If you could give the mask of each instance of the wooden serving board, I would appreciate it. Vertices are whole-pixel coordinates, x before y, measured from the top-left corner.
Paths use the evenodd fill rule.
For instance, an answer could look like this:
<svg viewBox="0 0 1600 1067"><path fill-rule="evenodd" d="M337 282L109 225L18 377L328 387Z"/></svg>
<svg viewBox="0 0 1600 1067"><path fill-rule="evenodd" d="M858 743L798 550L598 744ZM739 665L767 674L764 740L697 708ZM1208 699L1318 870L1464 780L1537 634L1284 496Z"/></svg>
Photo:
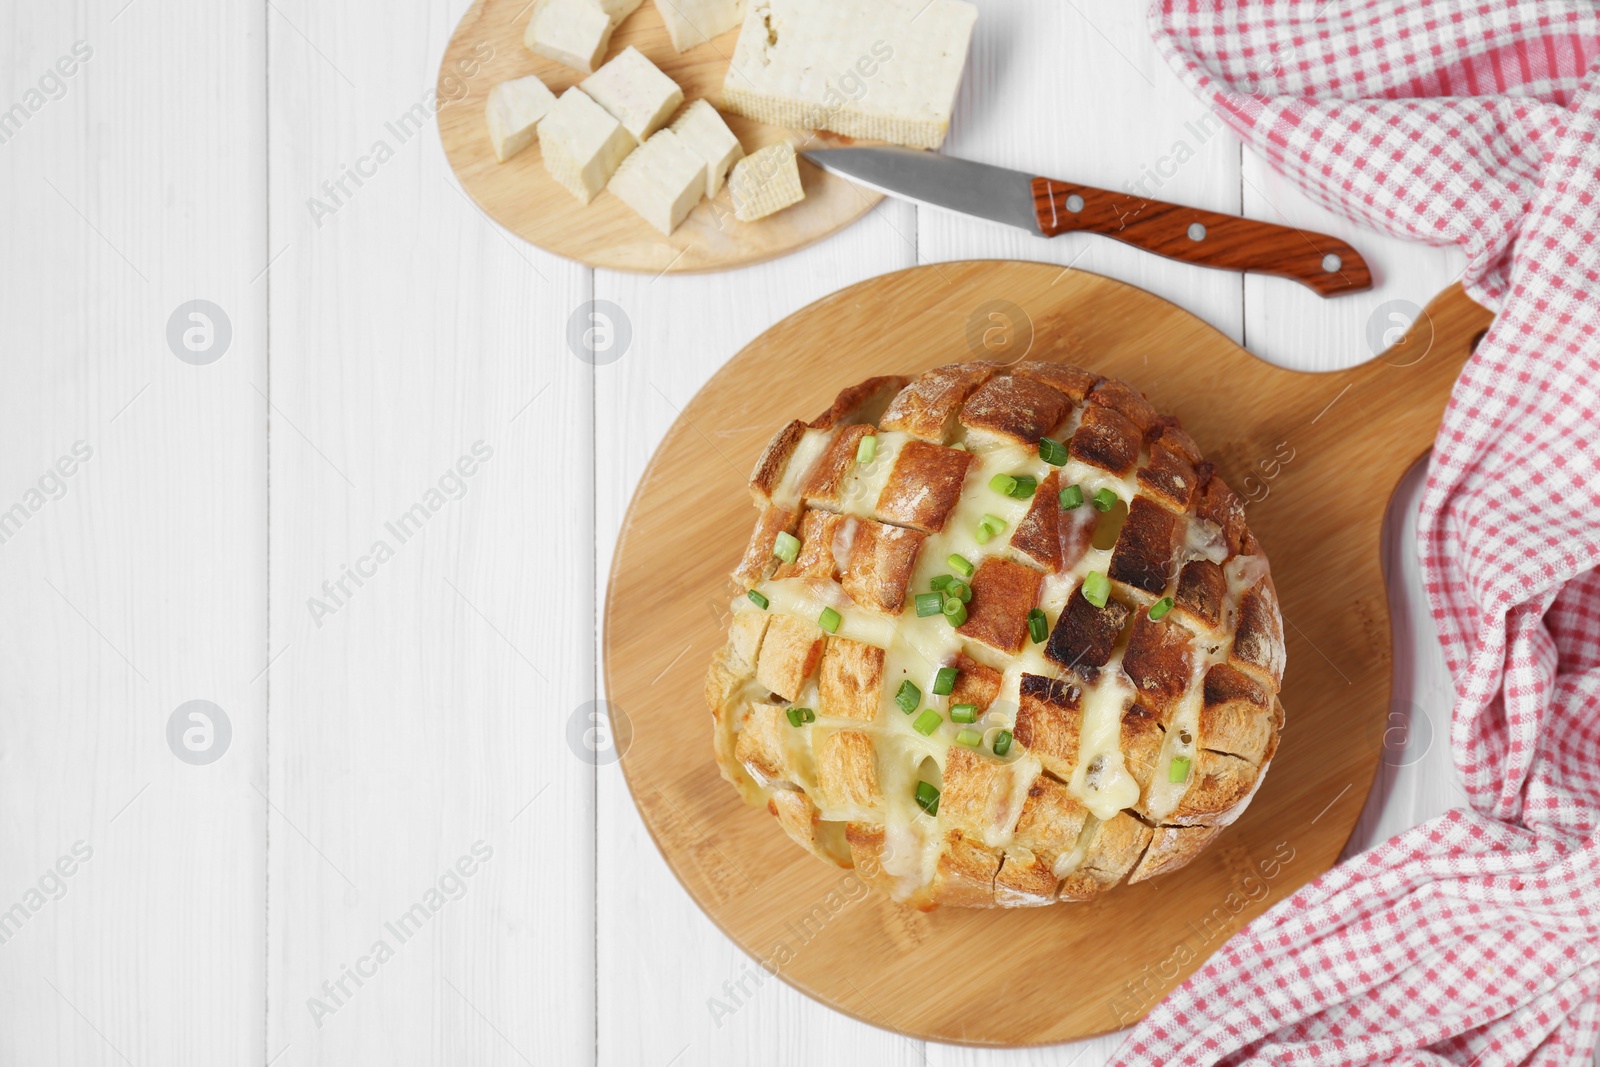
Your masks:
<svg viewBox="0 0 1600 1067"><path fill-rule="evenodd" d="M1455 288L1440 294L1397 347L1348 372L1301 373L1265 364L1193 315L1142 290L1090 273L1020 262L966 262L914 268L849 287L786 318L738 353L690 402L659 448L634 497L618 543L606 607L605 666L608 697L632 729L621 761L640 813L675 873L712 920L755 958L796 988L863 1021L920 1038L977 1045L1032 1045L1080 1038L1132 1024L1241 926L1334 863L1362 810L1380 752L1390 701L1391 645L1379 544L1385 510L1397 481L1431 445L1452 382L1491 316ZM1281 696L1288 718L1279 752L1248 812L1186 869L1082 903L1023 910L909 910L798 848L765 811L749 808L717 773L701 679L724 634L732 570L755 518L744 480L769 435L790 418L812 418L844 386L875 374L908 373L986 353L992 359L1058 359L1134 383L1165 413L1176 415L1247 504L1249 523L1268 554L1284 613L1288 666Z"/></svg>
<svg viewBox="0 0 1600 1067"><path fill-rule="evenodd" d="M496 161L484 118L487 93L498 82L536 73L557 96L587 76L527 50L522 39L534 5L527 0L477 0L461 20L444 53L438 81L440 134L447 158L467 193L493 219L537 247L595 267L651 273L712 271L761 262L808 245L851 223L881 201L881 195L826 174L801 158L799 167L806 200L751 224L736 220L726 186L714 201L703 199L668 238L607 190L585 206L551 178L543 166L537 142L502 165ZM736 28L680 54L674 50L653 0L647 0L614 31L606 53L607 60L632 44L683 88L686 102L705 97L722 111L722 85L738 34ZM723 110L723 117L748 154L782 138L820 148L856 143L830 133L804 134L758 123Z"/></svg>

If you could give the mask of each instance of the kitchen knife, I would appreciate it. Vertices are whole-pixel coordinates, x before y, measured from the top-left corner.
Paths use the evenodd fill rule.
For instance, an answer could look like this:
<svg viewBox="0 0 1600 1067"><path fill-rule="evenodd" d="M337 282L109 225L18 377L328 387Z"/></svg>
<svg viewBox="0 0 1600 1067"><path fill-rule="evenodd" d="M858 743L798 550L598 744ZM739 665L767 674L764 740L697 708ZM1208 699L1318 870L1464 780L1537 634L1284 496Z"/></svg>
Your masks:
<svg viewBox="0 0 1600 1067"><path fill-rule="evenodd" d="M1079 231L1100 234L1165 257L1202 266L1278 276L1300 282L1324 297L1371 288L1370 269L1357 251L1343 241L1327 235L1048 178L920 150L886 146L805 150L802 155L825 171L900 199L1016 226L1045 237Z"/></svg>

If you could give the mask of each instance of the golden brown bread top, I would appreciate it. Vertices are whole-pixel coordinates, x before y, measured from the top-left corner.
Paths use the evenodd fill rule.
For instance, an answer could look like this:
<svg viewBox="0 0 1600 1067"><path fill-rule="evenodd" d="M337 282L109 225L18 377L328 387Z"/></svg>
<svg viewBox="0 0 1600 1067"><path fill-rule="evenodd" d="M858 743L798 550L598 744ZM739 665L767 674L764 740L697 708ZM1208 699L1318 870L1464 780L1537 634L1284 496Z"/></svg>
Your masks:
<svg viewBox="0 0 1600 1067"><path fill-rule="evenodd" d="M1245 524L1244 507L1174 418L1160 414L1134 386L1067 365L1045 362L948 364L913 379L880 376L844 391L820 417L783 426L760 456L749 483L759 516L734 578L740 588L727 646L713 660L706 687L722 774L773 814L791 838L828 861L853 866L898 899L919 905L1014 906L1087 899L1124 880L1138 881L1183 867L1245 808L1275 750L1283 720L1277 695L1284 671L1282 624L1266 558Z"/></svg>

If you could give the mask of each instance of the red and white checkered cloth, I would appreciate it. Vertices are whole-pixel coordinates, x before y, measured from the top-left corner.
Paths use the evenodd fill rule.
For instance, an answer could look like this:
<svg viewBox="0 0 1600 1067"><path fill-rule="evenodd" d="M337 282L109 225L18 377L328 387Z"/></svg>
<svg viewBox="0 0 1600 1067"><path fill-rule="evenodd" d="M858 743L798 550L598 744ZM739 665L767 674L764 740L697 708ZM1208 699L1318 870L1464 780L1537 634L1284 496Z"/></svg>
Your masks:
<svg viewBox="0 0 1600 1067"><path fill-rule="evenodd" d="M1150 13L1158 46L1184 80L1250 145L1326 207L1385 232L1465 249L1467 292L1500 314L1460 376L1435 444L1420 521L1420 547L1431 604L1457 690L1450 742L1470 806L1414 828L1328 872L1240 932L1136 1029L1114 1059L1118 1065L1242 1063L1589 1064L1600 1028L1600 419L1600 12L1593 3L1390 0L1158 0Z"/></svg>

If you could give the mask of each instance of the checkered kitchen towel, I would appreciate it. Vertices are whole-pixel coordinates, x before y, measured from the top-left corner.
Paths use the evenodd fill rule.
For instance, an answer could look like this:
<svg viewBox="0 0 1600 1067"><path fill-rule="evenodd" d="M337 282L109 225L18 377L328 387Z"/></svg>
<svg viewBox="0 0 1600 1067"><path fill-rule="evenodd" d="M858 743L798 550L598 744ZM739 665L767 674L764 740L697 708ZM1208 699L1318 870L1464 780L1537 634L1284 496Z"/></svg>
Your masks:
<svg viewBox="0 0 1600 1067"><path fill-rule="evenodd" d="M1240 1063L1589 1064L1600 1028L1600 424L1600 12L1593 3L1523 0L1158 0L1150 13L1158 46L1181 76L1251 146L1325 207L1389 233L1464 248L1467 292L1500 314L1459 378L1433 450L1419 526L1429 598L1457 689L1450 741L1470 805L1411 830L1334 869L1241 931L1135 1030L1114 1061L1119 1065Z"/></svg>

